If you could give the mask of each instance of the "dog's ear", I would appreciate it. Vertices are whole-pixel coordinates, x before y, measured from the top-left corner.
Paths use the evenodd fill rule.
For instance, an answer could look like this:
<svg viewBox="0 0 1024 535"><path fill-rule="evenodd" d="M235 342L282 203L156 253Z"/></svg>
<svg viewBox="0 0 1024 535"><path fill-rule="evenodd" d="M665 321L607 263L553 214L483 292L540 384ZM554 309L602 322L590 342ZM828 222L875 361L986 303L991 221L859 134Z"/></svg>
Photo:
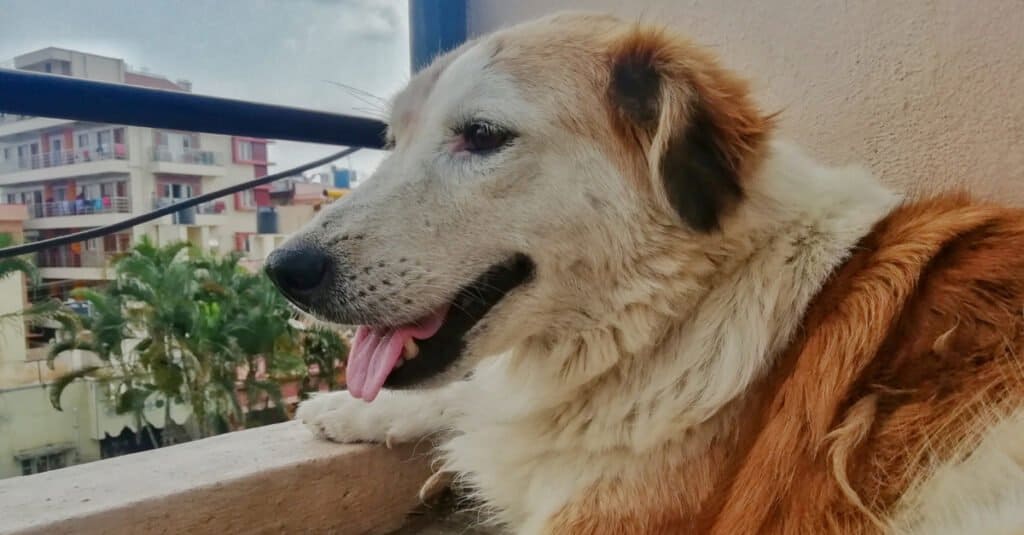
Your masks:
<svg viewBox="0 0 1024 535"><path fill-rule="evenodd" d="M685 224L701 232L718 230L722 218L743 196L745 179L760 158L772 120L762 115L750 101L746 83L718 66L714 58L700 49L658 30L635 29L611 46L608 97L625 138L640 145L656 187L664 192L664 199Z"/></svg>

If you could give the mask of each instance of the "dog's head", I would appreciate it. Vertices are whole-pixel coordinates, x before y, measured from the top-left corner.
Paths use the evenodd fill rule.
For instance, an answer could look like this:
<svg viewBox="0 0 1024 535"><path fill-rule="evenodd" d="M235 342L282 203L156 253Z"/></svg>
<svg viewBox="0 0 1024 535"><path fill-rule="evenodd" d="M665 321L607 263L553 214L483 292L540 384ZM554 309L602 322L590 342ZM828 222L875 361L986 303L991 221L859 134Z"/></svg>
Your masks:
<svg viewBox="0 0 1024 535"><path fill-rule="evenodd" d="M561 14L512 28L469 43L443 57L417 75L393 103L389 133L393 149L372 178L321 214L268 258L266 270L295 305L329 322L366 325L356 332L348 368L348 387L355 396L371 400L382 386L398 387L463 377L481 357L505 351L518 341L548 328L571 329L600 319L603 296L615 290L617 277L654 277L635 264L641 247L666 247L654 234L693 243L718 233L744 195L744 184L761 157L770 122L749 102L746 85L719 67L712 55L669 33L597 15Z"/></svg>

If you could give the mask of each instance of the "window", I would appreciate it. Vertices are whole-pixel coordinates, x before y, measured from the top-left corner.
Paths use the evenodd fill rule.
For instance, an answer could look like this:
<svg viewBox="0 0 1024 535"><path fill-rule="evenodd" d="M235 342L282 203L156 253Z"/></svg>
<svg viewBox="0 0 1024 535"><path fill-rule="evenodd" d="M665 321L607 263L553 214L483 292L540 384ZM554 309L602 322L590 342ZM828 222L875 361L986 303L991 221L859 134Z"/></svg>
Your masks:
<svg viewBox="0 0 1024 535"><path fill-rule="evenodd" d="M58 469L65 467L67 463L66 451L58 453L46 454L21 459L20 462L22 475L30 475Z"/></svg>
<svg viewBox="0 0 1024 535"><path fill-rule="evenodd" d="M163 186L163 197L173 199L184 199L191 198L193 195L192 186L189 184L165 183Z"/></svg>
<svg viewBox="0 0 1024 535"><path fill-rule="evenodd" d="M17 196L14 194L7 194L6 198L7 202L7 204L18 204L17 200Z"/></svg>
<svg viewBox="0 0 1024 535"><path fill-rule="evenodd" d="M78 140L78 149L84 149L90 147L90 138L88 134L79 134L77 138Z"/></svg>
<svg viewBox="0 0 1024 535"><path fill-rule="evenodd" d="M11 152L10 148L4 148L2 152L3 152L3 159L8 162L11 158Z"/></svg>
<svg viewBox="0 0 1024 535"><path fill-rule="evenodd" d="M99 184L86 184L83 189L84 191L84 195L86 199L95 199L101 197L101 189Z"/></svg>
<svg viewBox="0 0 1024 535"><path fill-rule="evenodd" d="M109 152L113 150L112 146L112 132L108 130L102 131L96 133L97 147L97 152Z"/></svg>
<svg viewBox="0 0 1024 535"><path fill-rule="evenodd" d="M237 160L242 161L253 161L253 146L252 142L248 141L243 141L239 140L237 143Z"/></svg>
<svg viewBox="0 0 1024 535"><path fill-rule="evenodd" d="M248 253L252 252L252 240L254 233L243 232L235 233L235 247L236 251Z"/></svg>
<svg viewBox="0 0 1024 535"><path fill-rule="evenodd" d="M254 192L254 190L250 189L249 190L245 190L240 193L242 207L248 209L254 209L256 206L256 202Z"/></svg>

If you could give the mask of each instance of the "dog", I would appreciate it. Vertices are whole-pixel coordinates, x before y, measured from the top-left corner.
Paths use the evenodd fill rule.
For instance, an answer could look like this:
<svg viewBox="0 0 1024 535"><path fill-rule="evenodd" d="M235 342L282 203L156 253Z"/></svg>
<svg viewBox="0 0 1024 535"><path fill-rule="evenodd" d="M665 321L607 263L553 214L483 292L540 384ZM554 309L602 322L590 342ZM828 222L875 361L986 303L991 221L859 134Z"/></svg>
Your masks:
<svg viewBox="0 0 1024 535"><path fill-rule="evenodd" d="M520 534L835 533L1022 533L1024 524L1024 211L979 201L959 192L913 201L891 191L861 167L826 167L777 134L776 116L758 109L746 84L707 51L666 29L592 13L555 14L477 38L438 58L393 99L387 135L392 149L371 179L325 210L268 258L265 270L297 307L325 321L358 327L347 364L347 390L304 401L296 416L319 436L333 441L392 443L434 439L444 473L456 474L498 526Z"/></svg>

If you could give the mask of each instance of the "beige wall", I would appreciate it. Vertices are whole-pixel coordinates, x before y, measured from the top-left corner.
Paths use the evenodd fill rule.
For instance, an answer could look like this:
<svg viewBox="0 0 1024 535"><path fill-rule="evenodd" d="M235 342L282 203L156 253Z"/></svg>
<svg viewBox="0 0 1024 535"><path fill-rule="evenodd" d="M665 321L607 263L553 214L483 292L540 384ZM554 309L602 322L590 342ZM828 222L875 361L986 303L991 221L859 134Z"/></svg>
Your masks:
<svg viewBox="0 0 1024 535"><path fill-rule="evenodd" d="M14 272L0 279L0 371L6 362L24 362L26 358L25 324L20 315L24 305L24 295L25 282L23 274L19 272ZM0 385L4 379L0 377Z"/></svg>
<svg viewBox="0 0 1024 535"><path fill-rule="evenodd" d="M293 205L285 205L276 207L278 218L278 229L279 233L289 235L295 232L311 220L315 214L314 206L310 204L297 204Z"/></svg>
<svg viewBox="0 0 1024 535"><path fill-rule="evenodd" d="M43 384L11 389L0 389L0 479L21 475L21 465L15 458L16 454L49 445L64 444L73 446L74 452L68 460L69 464L98 460L100 456L99 442L93 438L95 411L91 406L87 383L79 381L67 387L62 398L65 411L56 411L50 404L47 388Z"/></svg>
<svg viewBox="0 0 1024 535"><path fill-rule="evenodd" d="M865 162L887 182L913 194L962 186L990 198L1024 204L1024 3L1017 0L863 0L859 1L775 0L763 3L746 0L644 0L637 2L614 0L473 0L469 3L469 30L472 35L560 9L587 9L613 12L632 19L665 22L715 50L729 66L753 79L757 98L768 111L781 110L783 133L813 150L820 157L832 163Z"/></svg>

